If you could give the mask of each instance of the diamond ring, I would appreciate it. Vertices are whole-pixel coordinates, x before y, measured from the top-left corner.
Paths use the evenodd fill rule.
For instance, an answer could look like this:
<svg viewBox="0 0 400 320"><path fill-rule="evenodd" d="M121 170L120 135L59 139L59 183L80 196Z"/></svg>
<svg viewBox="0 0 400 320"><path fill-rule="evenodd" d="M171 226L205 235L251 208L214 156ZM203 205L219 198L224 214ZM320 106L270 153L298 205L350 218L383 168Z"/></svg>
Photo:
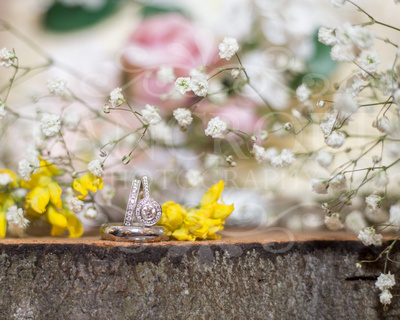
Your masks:
<svg viewBox="0 0 400 320"><path fill-rule="evenodd" d="M141 199L137 205L135 214L137 221L141 223L145 226L151 226L155 224L159 221L161 217L162 211L161 205L156 201L150 197L150 190L147 176L142 176L143 194L143 199Z"/></svg>
<svg viewBox="0 0 400 320"><path fill-rule="evenodd" d="M131 187L130 194L127 206L123 225L126 226L132 226L133 222L134 214L140 190L141 182L141 181L137 179L133 179Z"/></svg>

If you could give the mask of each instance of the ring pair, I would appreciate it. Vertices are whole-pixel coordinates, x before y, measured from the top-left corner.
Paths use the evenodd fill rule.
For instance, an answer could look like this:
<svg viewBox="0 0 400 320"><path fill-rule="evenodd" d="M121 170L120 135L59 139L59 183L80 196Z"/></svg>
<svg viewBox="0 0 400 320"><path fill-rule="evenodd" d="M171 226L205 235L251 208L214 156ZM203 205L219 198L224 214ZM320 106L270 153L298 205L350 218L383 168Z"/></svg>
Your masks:
<svg viewBox="0 0 400 320"><path fill-rule="evenodd" d="M147 176L143 176L141 180L137 179L133 179L124 221L124 226L132 226L134 218L135 217L137 221L145 226L151 226L155 224L159 221L161 217L162 211L160 204L156 201L150 197L150 190ZM138 202L141 186L143 187L143 198Z"/></svg>
<svg viewBox="0 0 400 320"><path fill-rule="evenodd" d="M164 234L164 228L160 226L153 226L160 220L162 213L162 209L159 203L150 197L150 189L148 179L145 175L140 179L133 179L123 224L119 223L115 223L103 224L100 229L101 237L104 240L136 242L156 242L166 240L168 240L168 236ZM139 196L142 189L143 193L142 199L139 200Z"/></svg>

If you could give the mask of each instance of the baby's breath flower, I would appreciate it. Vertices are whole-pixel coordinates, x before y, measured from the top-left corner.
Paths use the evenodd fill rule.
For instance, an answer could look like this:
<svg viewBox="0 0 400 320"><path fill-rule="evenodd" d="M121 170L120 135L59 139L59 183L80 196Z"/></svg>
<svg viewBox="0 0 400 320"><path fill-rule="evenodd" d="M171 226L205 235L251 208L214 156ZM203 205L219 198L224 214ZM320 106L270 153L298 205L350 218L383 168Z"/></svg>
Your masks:
<svg viewBox="0 0 400 320"><path fill-rule="evenodd" d="M389 221L395 226L399 227L400 225L400 204L396 204L391 206L389 211L390 215Z"/></svg>
<svg viewBox="0 0 400 320"><path fill-rule="evenodd" d="M7 110L5 108L5 104L4 102L0 100L0 119L1 119L6 116L7 112Z"/></svg>
<svg viewBox="0 0 400 320"><path fill-rule="evenodd" d="M331 46L335 45L337 42L336 35L335 37L335 32L333 29L322 27L320 27L318 31L318 41L326 45Z"/></svg>
<svg viewBox="0 0 400 320"><path fill-rule="evenodd" d="M186 172L185 176L188 183L191 187L195 187L204 182L203 178L202 173L198 170L193 169Z"/></svg>
<svg viewBox="0 0 400 320"><path fill-rule="evenodd" d="M232 69L231 72L231 76L235 79L239 77L240 73L240 69Z"/></svg>
<svg viewBox="0 0 400 320"><path fill-rule="evenodd" d="M7 186L13 181L11 175L8 173L0 173L0 187L5 187Z"/></svg>
<svg viewBox="0 0 400 320"><path fill-rule="evenodd" d="M110 106L107 104L106 103L103 107L103 111L105 114L109 114L110 112Z"/></svg>
<svg viewBox="0 0 400 320"><path fill-rule="evenodd" d="M13 65L13 61L15 57L13 52L10 51L5 47L0 50L0 66L2 66L8 68L12 65Z"/></svg>
<svg viewBox="0 0 400 320"><path fill-rule="evenodd" d="M390 289L396 284L395 277L389 271L387 274L381 273L376 282L375 281L375 286L381 290L382 291Z"/></svg>
<svg viewBox="0 0 400 320"><path fill-rule="evenodd" d="M78 112L74 111L69 111L67 112L66 112L62 120L64 125L70 130L75 130L79 124L81 119L81 118Z"/></svg>
<svg viewBox="0 0 400 320"><path fill-rule="evenodd" d="M334 155L331 153L324 150L320 150L317 154L316 160L320 166L324 167L325 168L329 166L332 162L334 158Z"/></svg>
<svg viewBox="0 0 400 320"><path fill-rule="evenodd" d="M326 179L318 178L315 178L311 179L311 185L312 191L318 194L327 194L329 185L327 180Z"/></svg>
<svg viewBox="0 0 400 320"><path fill-rule="evenodd" d="M368 227L363 230L360 230L358 236L358 238L362 241L365 246L373 245L376 246L381 246L382 244L382 238L383 238L381 234L376 234L375 229L372 227Z"/></svg>
<svg viewBox="0 0 400 320"><path fill-rule="evenodd" d="M351 96L356 97L359 93L361 89L362 83L361 79L356 75L351 76L346 82L346 93L350 94Z"/></svg>
<svg viewBox="0 0 400 320"><path fill-rule="evenodd" d="M341 133L337 131L333 131L325 140L326 144L331 147L335 149L337 149L341 147L346 141L345 136Z"/></svg>
<svg viewBox="0 0 400 320"><path fill-rule="evenodd" d="M207 168L215 168L219 166L220 164L221 157L217 155L209 153L207 153L204 159L204 167Z"/></svg>
<svg viewBox="0 0 400 320"><path fill-rule="evenodd" d="M176 120L181 127L185 128L192 123L193 119L192 115L190 110L186 108L178 108L173 111L173 115Z"/></svg>
<svg viewBox="0 0 400 320"><path fill-rule="evenodd" d="M372 126L380 131L380 132L385 133L390 133L391 129L391 127L390 120L385 116L373 121Z"/></svg>
<svg viewBox="0 0 400 320"><path fill-rule="evenodd" d="M294 156L292 151L288 149L282 149L281 154L277 156L272 157L271 160L271 165L275 167L280 167L284 168L288 167L296 160Z"/></svg>
<svg viewBox="0 0 400 320"><path fill-rule="evenodd" d="M103 166L101 161L96 159L90 162L87 167L88 169L94 176L101 177L103 173Z"/></svg>
<svg viewBox="0 0 400 320"><path fill-rule="evenodd" d="M369 77L377 72L380 62L380 57L378 51L374 50L370 50L372 51L363 51L360 56L357 60L358 65L359 64L360 68L358 71L359 75L364 79L368 79Z"/></svg>
<svg viewBox="0 0 400 320"><path fill-rule="evenodd" d="M194 94L198 96L205 97L207 94L209 86L207 81L206 77L202 76L201 76L192 77L192 78L190 82L190 88L193 92Z"/></svg>
<svg viewBox="0 0 400 320"><path fill-rule="evenodd" d="M98 214L98 212L95 207L91 206L92 207L87 208L84 213L84 217L88 219L93 220L97 218Z"/></svg>
<svg viewBox="0 0 400 320"><path fill-rule="evenodd" d="M29 224L29 220L24 217L23 209L21 208L17 208L17 206L10 206L7 211L6 215L8 231L14 236L23 237L26 229Z"/></svg>
<svg viewBox="0 0 400 320"><path fill-rule="evenodd" d="M227 124L217 116L217 117L212 118L209 122L207 127L205 131L205 135L207 136L211 136L213 138L221 138L221 139L225 137L225 132L227 129Z"/></svg>
<svg viewBox="0 0 400 320"><path fill-rule="evenodd" d="M333 214L325 217L325 225L326 225L328 229L335 231L342 229L344 226L342 222L340 220L340 215L339 213L335 213Z"/></svg>
<svg viewBox="0 0 400 320"><path fill-rule="evenodd" d="M190 87L191 80L190 77L180 77L176 79L175 83L175 87L176 91L180 92L181 94L185 94L186 92L191 90Z"/></svg>
<svg viewBox="0 0 400 320"><path fill-rule="evenodd" d="M254 157L258 163L262 163L265 159L265 154L266 150L262 147L256 144L254 144L252 149L252 153Z"/></svg>
<svg viewBox="0 0 400 320"><path fill-rule="evenodd" d="M27 158L20 161L18 167L18 171L23 180L27 181L31 181L30 175L38 171L40 167L40 161L38 157L36 155L30 154L31 155L27 155Z"/></svg>
<svg viewBox="0 0 400 320"><path fill-rule="evenodd" d="M347 117L356 112L357 112L359 106L357 102L350 94L346 93L336 93L333 99L335 105L335 109L340 112L346 117Z"/></svg>
<svg viewBox="0 0 400 320"><path fill-rule="evenodd" d="M161 116L160 115L159 110L157 107L146 104L145 109L140 110L144 120L144 121L150 125L154 125L158 124L161 120Z"/></svg>
<svg viewBox="0 0 400 320"><path fill-rule="evenodd" d="M112 108L115 108L121 106L125 101L124 97L122 93L122 89L118 87L111 91L109 97L109 101L111 104Z"/></svg>
<svg viewBox="0 0 400 320"><path fill-rule="evenodd" d="M323 108L325 105L325 101L321 100L319 100L316 104L317 107L319 108Z"/></svg>
<svg viewBox="0 0 400 320"><path fill-rule="evenodd" d="M284 129L288 131L291 130L291 129L293 126L294 125L290 122L288 122L284 124Z"/></svg>
<svg viewBox="0 0 400 320"><path fill-rule="evenodd" d="M384 290L379 294L381 304L386 305L391 304L391 300L393 297L389 290Z"/></svg>
<svg viewBox="0 0 400 320"><path fill-rule="evenodd" d="M124 155L122 159L122 163L125 165L126 165L130 162L131 158L129 155Z"/></svg>
<svg viewBox="0 0 400 320"><path fill-rule="evenodd" d="M359 211L352 211L346 216L345 221L346 228L356 234L360 232L360 230L361 230L367 227L367 223L363 214Z"/></svg>
<svg viewBox="0 0 400 320"><path fill-rule="evenodd" d="M84 202L76 197L72 196L68 196L65 200L67 208L76 213L78 213L82 211L84 204Z"/></svg>
<svg viewBox="0 0 400 320"><path fill-rule="evenodd" d="M365 198L365 202L366 202L368 208L373 212L379 211L377 210L379 209L382 199L382 197L381 197L374 192L372 194Z"/></svg>
<svg viewBox="0 0 400 320"><path fill-rule="evenodd" d="M386 171L380 171L375 177L374 182L375 180L375 185L380 188L385 188L388 184L389 183L389 179L387 175Z"/></svg>
<svg viewBox="0 0 400 320"><path fill-rule="evenodd" d="M238 43L236 39L232 37L225 37L221 43L219 45L219 55L221 59L223 59L230 60L235 54L239 49L239 47Z"/></svg>
<svg viewBox="0 0 400 320"><path fill-rule="evenodd" d="M172 67L168 66L161 66L157 72L157 78L163 82L165 84L171 83L175 81L176 76Z"/></svg>
<svg viewBox="0 0 400 320"><path fill-rule="evenodd" d="M337 44L332 48L331 52L331 56L332 60L340 62L353 62L356 58L359 53L359 49L355 46L352 44Z"/></svg>
<svg viewBox="0 0 400 320"><path fill-rule="evenodd" d="M60 116L52 114L47 113L42 116L40 126L42 133L47 137L52 137L58 134L61 128L61 121Z"/></svg>
<svg viewBox="0 0 400 320"><path fill-rule="evenodd" d="M333 190L340 191L347 189L346 178L344 174L337 174L331 179L329 183L329 187Z"/></svg>
<svg viewBox="0 0 400 320"><path fill-rule="evenodd" d="M337 115L333 113L332 113L323 117L320 124L320 127L325 136L328 136L332 131L336 123L337 117Z"/></svg>
<svg viewBox="0 0 400 320"><path fill-rule="evenodd" d="M297 99L301 102L304 102L308 100L311 96L311 92L307 86L303 83L296 89L296 95Z"/></svg>
<svg viewBox="0 0 400 320"><path fill-rule="evenodd" d="M369 30L364 27L358 26L354 26L351 31L350 36L351 39L355 45L361 49L368 49L373 45L375 41L375 37L373 32Z"/></svg>
<svg viewBox="0 0 400 320"><path fill-rule="evenodd" d="M67 81L58 77L56 78L47 80L47 87L50 93L55 95L57 96L61 96L65 93Z"/></svg>

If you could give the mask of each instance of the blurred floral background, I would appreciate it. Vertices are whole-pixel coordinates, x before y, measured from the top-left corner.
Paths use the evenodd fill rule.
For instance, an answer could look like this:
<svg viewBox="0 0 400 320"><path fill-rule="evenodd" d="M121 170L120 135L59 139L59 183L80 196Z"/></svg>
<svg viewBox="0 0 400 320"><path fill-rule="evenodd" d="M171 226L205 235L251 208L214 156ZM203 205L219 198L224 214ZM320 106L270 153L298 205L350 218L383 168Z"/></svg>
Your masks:
<svg viewBox="0 0 400 320"><path fill-rule="evenodd" d="M46 184L26 181L15 197L25 197L28 189L47 188L54 178L62 189L62 204L57 204L50 190L45 219L33 219L27 230L30 235L45 234L52 225L52 235L62 235L67 228L70 234L97 233L100 224L110 220L122 221L132 178L146 174L152 179L152 196L160 202L171 200L190 206L196 206L205 190L220 180L226 181L222 200L236 208L226 221L226 234L263 232L268 227L278 225L294 230L325 229L325 211L321 204L340 195L330 193L324 199L312 192L310 181L313 177L329 175L332 170L326 167L348 160L352 147L364 144L368 140L357 139L346 143L346 151L336 155L324 151L324 135L319 126L311 126L307 115L313 111L320 119L328 111L315 106L331 102L333 92L350 77L348 65L341 65L331 58L331 47L317 40L319 27L336 28L346 23L357 24L366 20L355 6L339 1L304 0L238 0L200 1L26 0L17 1L5 0L0 3L1 21L0 46L15 52L20 68L10 91L9 84L14 75L13 68L2 68L0 73L1 99L6 100L7 114L0 119L1 141L0 167L17 172L20 162L36 152L41 158L41 167L49 168L34 174L47 177ZM355 197L348 203L346 227L356 233L372 219L364 216L365 203L361 197ZM193 93L178 93L174 84L178 77L195 77L203 74L209 75L207 97ZM363 9L374 13L374 17L392 23L394 2L362 1ZM219 44L226 37L235 38L240 46L237 59L220 59ZM223 120L229 129L224 139L215 139L204 134L210 120L217 117ZM161 121L144 128L140 116L132 111L150 110L146 105L157 106ZM361 114L361 120L351 124L352 131L365 136L369 136L374 115ZM62 134L43 129L43 119L48 113L59 115ZM178 122L173 110L190 106L193 122L187 127ZM395 49L380 51L380 66L390 66ZM375 37L399 39L396 30L377 29ZM63 213L67 222L57 220L56 211L64 206L72 212ZM261 158L254 144L267 151ZM378 50L386 44L378 40L376 46ZM389 216L387 210L381 213L384 221ZM358 163L371 163L371 157ZM374 188L363 190L367 196ZM49 116L47 123L58 120ZM77 190L82 204L76 201ZM394 174L391 182L398 184ZM119 97L110 97L111 91Z"/></svg>

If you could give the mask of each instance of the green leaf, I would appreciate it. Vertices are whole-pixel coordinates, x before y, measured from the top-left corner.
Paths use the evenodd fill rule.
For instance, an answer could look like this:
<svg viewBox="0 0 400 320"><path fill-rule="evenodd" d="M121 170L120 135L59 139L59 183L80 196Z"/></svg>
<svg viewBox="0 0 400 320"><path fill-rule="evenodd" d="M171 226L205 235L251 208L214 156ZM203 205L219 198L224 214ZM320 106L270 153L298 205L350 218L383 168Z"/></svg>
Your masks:
<svg viewBox="0 0 400 320"><path fill-rule="evenodd" d="M337 63L331 59L330 53L332 46L327 46L318 41L318 30L314 35L313 39L315 51L313 56L307 61L307 65L310 73L313 73L325 76L329 76L337 66Z"/></svg>
<svg viewBox="0 0 400 320"><path fill-rule="evenodd" d="M178 7L172 6L166 6L148 5L143 5L141 10L142 16L147 17L160 14L172 13L174 12L179 13L185 15L185 13L183 9Z"/></svg>
<svg viewBox="0 0 400 320"><path fill-rule="evenodd" d="M67 6L59 2L55 2L48 10L44 18L44 23L45 27L51 30L61 32L67 32L81 29L95 24L112 14L120 1L114 0L107 0L103 6L97 10L88 10L87 8L80 6Z"/></svg>

